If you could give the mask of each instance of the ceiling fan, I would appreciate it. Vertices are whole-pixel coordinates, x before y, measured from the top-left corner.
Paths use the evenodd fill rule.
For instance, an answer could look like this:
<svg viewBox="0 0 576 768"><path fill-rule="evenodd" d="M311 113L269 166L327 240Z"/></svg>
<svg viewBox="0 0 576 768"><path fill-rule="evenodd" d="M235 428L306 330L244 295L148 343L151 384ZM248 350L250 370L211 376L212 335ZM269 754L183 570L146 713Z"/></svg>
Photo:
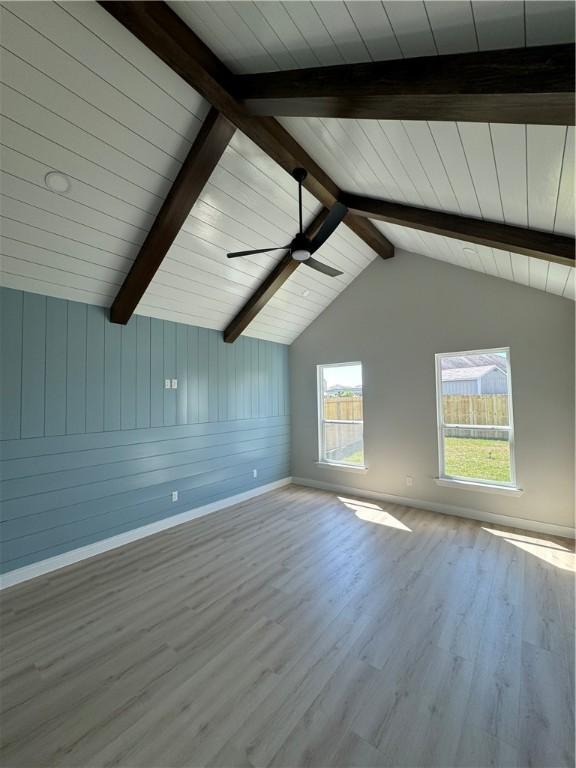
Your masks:
<svg viewBox="0 0 576 768"><path fill-rule="evenodd" d="M307 175L306 169L297 168L291 173L298 183L299 215L299 231L290 244L283 246L275 246L262 249L250 250L228 253L227 258L233 258L274 251L288 249L293 259L329 276L333 277L340 276L342 272L320 262L313 258L312 254L320 248L332 234L341 222L348 211L347 207L339 202L334 203L315 237L309 238L303 233L302 220L302 185Z"/></svg>

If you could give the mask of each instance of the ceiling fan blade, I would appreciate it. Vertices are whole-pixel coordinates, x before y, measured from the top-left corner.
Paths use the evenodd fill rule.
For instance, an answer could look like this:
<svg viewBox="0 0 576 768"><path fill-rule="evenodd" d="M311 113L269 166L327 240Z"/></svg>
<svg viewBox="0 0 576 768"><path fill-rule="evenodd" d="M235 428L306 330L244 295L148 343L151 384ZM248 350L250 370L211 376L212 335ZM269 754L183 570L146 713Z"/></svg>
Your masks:
<svg viewBox="0 0 576 768"><path fill-rule="evenodd" d="M341 222L348 211L347 207L340 202L336 202L331 208L328 215L317 234L312 239L310 243L310 252L313 253L321 247L335 230Z"/></svg>
<svg viewBox="0 0 576 768"><path fill-rule="evenodd" d="M227 253L227 258L233 258L246 256L254 254L265 253L277 250L282 250L290 248L290 244L285 246L271 247L263 249L251 250Z"/></svg>
<svg viewBox="0 0 576 768"><path fill-rule="evenodd" d="M322 273L332 277L334 277L344 274L342 272L322 263L311 257L302 262L302 263Z"/></svg>

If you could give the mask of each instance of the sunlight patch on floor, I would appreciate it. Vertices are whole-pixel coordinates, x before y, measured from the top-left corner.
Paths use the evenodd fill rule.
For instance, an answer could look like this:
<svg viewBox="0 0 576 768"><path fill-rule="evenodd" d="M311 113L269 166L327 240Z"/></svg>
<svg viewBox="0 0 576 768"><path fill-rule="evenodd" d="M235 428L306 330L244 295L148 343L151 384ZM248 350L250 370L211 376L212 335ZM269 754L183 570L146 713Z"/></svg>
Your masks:
<svg viewBox="0 0 576 768"><path fill-rule="evenodd" d="M576 572L576 554L567 547L559 543L538 537L498 530L486 527L483 527L484 530L496 536L503 538L509 543L528 553L533 555L550 564L561 569Z"/></svg>
<svg viewBox="0 0 576 768"><path fill-rule="evenodd" d="M383 508L380 504L362 501L340 496L338 498L345 506L353 511L357 517L363 521L394 528L412 533L411 529Z"/></svg>

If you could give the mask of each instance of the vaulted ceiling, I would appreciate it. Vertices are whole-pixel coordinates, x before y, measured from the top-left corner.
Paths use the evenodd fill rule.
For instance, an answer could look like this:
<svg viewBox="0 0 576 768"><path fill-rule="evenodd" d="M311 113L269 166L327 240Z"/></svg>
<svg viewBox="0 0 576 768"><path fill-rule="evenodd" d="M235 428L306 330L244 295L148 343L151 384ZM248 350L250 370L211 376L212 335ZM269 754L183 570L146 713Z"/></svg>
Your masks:
<svg viewBox="0 0 576 768"><path fill-rule="evenodd" d="M231 70L238 74L403 58L572 42L574 38L574 4L569 0L432 0L395 0L381 2L372 0L322 0L315 2L292 0L281 2L233 0L229 2L190 2L178 0L169 4L208 45Z"/></svg>
<svg viewBox="0 0 576 768"><path fill-rule="evenodd" d="M1 7L1 132L2 284L108 307L116 295L211 106L96 2L7 2ZM574 128L562 126L281 117L279 121L343 190L419 206L574 236ZM256 2L171 3L173 8L234 73L244 73L571 41L574 5L568 2L435 2ZM297 227L296 189L293 179L241 132L236 132L137 308L139 313L223 330L273 267L277 253L227 261L226 251L289 242ZM303 268L289 278L248 327L246 334L289 344L377 255L350 229L341 225L317 256L344 272L334 279ZM574 299L573 269L567 266L382 222L375 223L396 246ZM57 169L72 179L67 195L51 193L44 184L45 173ZM319 209L319 203L305 191L304 208L309 221Z"/></svg>

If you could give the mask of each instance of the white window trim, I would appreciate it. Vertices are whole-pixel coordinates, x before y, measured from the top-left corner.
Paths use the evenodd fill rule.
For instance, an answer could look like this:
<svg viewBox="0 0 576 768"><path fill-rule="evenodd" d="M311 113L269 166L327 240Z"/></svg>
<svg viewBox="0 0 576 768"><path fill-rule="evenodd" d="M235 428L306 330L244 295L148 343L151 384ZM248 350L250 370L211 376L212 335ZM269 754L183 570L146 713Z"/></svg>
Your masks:
<svg viewBox="0 0 576 768"><path fill-rule="evenodd" d="M328 462L323 460L319 460L315 462L317 466L337 470L349 472L354 472L362 474L366 474L368 471L368 467L365 465L360 465L344 464L333 462Z"/></svg>
<svg viewBox="0 0 576 768"><path fill-rule="evenodd" d="M439 477L435 479L436 484L444 486L472 490L478 490L493 493L503 493L509 495L520 495L524 492L517 485L516 474L513 405L512 390L511 359L509 346L499 348L437 353L435 357L436 381L437 433L438 443ZM509 424L505 426L495 425L474 425L444 424L443 417L441 370L441 360L445 357L471 356L478 354L495 354L505 352L507 361L508 393L508 408ZM444 442L444 430L452 428L474 429L506 431L509 433L510 467L510 482L496 482L479 478L467 478L449 475L445 471Z"/></svg>
<svg viewBox="0 0 576 768"><path fill-rule="evenodd" d="M348 471L355 471L361 473L365 473L367 469L366 465L359 465L335 462L330 462L323 458L322 451L323 442L322 429L324 423L357 423L362 424L362 433L363 451L364 449L364 439L363 426L364 420L345 420L331 419L327 420L323 419L323 382L322 371L326 368L332 368L359 365L362 373L362 391L364 394L364 371L363 364L359 361L345 361L347 362L321 364L317 364L317 420L318 458L316 462L317 466L328 467Z"/></svg>
<svg viewBox="0 0 576 768"><path fill-rule="evenodd" d="M461 480L438 477L434 482L439 486L457 488L464 490L480 491L481 492L511 496L521 496L525 492L521 488L505 485L496 485L485 482L466 480Z"/></svg>

